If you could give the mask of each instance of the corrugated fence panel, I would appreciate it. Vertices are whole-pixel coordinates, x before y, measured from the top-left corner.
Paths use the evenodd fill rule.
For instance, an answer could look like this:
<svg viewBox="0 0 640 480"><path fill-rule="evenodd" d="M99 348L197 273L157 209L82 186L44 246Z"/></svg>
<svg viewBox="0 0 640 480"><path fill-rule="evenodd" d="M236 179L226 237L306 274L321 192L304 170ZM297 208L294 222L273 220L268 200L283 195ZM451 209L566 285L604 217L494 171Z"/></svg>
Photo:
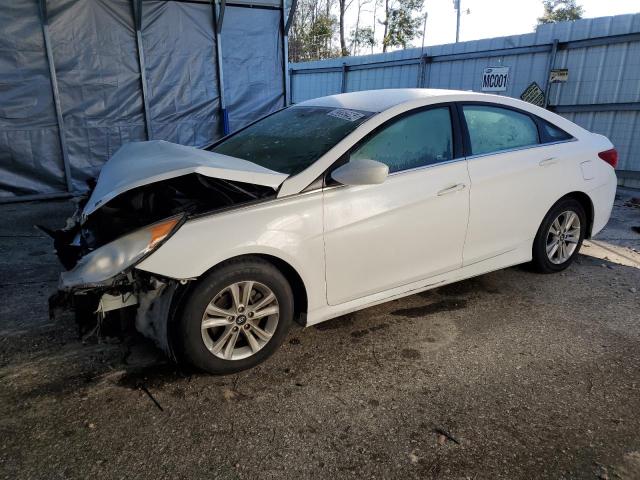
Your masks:
<svg viewBox="0 0 640 480"><path fill-rule="evenodd" d="M591 131L608 136L619 150L620 160L618 168L623 177L626 171L640 171L640 41L640 13L538 26L534 33L450 44L357 57L349 57L291 65L292 98L294 102L340 92L342 83L342 65L346 64L346 91L419 86L425 87L481 91L482 71L488 67L509 66L510 74L507 90L499 94L519 98L524 90L534 81L545 91L550 68L568 68L569 76L567 83L555 83L550 86L549 99L550 108L558 107L559 113ZM559 48L551 65L553 40L559 41ZM425 63L424 70L421 75L419 62L423 55Z"/></svg>
<svg viewBox="0 0 640 480"><path fill-rule="evenodd" d="M295 75L291 77L292 89L292 100L294 104L308 99L340 93L341 85L341 72L321 72L321 73L306 75Z"/></svg>
<svg viewBox="0 0 640 480"><path fill-rule="evenodd" d="M415 87L418 76L418 65L406 65L395 67L393 70L383 67L371 69L350 71L347 77L347 91L367 90L371 89Z"/></svg>
<svg viewBox="0 0 640 480"><path fill-rule="evenodd" d="M616 112L592 112L570 113L562 115L570 120L592 131L599 133L608 137L616 147L619 153L619 160L618 169L623 170L638 171L638 152L640 152L640 112L636 111L620 111Z"/></svg>

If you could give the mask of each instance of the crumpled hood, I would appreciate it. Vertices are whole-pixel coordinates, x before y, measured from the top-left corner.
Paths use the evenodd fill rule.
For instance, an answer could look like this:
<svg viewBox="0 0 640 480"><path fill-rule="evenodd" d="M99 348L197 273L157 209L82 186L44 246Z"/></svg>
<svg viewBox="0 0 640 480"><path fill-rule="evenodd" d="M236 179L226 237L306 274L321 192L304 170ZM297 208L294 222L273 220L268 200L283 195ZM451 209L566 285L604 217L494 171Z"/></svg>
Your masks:
<svg viewBox="0 0 640 480"><path fill-rule="evenodd" d="M152 141L127 143L120 148L102 168L98 181L82 213L83 219L115 197L129 190L145 185L193 173L209 177L270 187L276 190L289 175L268 169L248 161L191 147L158 140Z"/></svg>

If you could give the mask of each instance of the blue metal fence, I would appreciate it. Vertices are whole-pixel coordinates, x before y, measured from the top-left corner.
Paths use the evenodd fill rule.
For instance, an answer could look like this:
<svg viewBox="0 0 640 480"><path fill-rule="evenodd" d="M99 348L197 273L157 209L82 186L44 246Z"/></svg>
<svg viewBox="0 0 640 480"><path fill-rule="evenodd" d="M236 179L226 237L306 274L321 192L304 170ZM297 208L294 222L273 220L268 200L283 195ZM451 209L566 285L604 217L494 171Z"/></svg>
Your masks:
<svg viewBox="0 0 640 480"><path fill-rule="evenodd" d="M510 66L507 90L499 93L518 98L533 81L545 92L549 108L592 131L603 134L611 139L620 153L618 175L624 185L640 187L640 13L542 25L533 33L436 46L398 51L381 54L290 64L291 99L293 103L316 97L343 92L372 89L409 87L442 88L481 91L482 72L486 67ZM550 69L568 68L568 81L561 83L548 83Z"/></svg>

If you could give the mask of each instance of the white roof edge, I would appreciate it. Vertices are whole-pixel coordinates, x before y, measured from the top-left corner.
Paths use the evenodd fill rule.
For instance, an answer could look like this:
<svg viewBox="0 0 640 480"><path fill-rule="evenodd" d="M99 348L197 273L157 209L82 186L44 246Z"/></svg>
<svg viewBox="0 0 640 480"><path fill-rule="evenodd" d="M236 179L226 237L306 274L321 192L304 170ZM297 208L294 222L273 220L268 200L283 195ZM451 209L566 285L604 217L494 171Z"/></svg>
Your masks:
<svg viewBox="0 0 640 480"><path fill-rule="evenodd" d="M423 100L429 98L464 94L487 95L482 93L440 89L410 88L397 88L395 89L389 89L369 90L337 94L308 100L296 104L296 106L318 106L353 109L374 112L381 112L398 105L404 104L416 100Z"/></svg>

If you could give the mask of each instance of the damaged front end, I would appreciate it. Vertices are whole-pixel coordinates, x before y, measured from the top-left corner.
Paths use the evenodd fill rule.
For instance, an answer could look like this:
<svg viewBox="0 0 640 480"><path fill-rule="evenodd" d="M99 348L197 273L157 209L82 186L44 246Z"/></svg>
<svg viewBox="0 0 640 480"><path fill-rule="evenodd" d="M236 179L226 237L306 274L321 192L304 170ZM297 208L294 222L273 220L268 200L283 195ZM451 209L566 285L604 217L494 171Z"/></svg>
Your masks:
<svg viewBox="0 0 640 480"><path fill-rule="evenodd" d="M135 269L136 265L159 248L191 217L214 213L276 197L275 181L280 173L267 171L258 173L245 169L240 160L217 155L212 159L217 177L212 177L212 167L205 162L211 153L163 142L142 142L125 146L105 165L98 181L88 196L79 201L77 211L60 231L39 227L53 238L56 252L66 270L61 273L58 293L50 298L50 312L53 317L62 310L74 309L81 331L102 334L113 328L114 323L134 324L137 330L155 341L168 355L173 356L169 336L169 323L175 312L177 301L192 279L177 279L162 277ZM162 161L162 155L178 154L184 158L173 168ZM137 163L132 175L127 175L126 159ZM137 158L122 154L122 150L136 153ZM144 163L149 163L149 176L145 176ZM230 163L227 171L222 168L225 162ZM263 183L250 183L257 178Z"/></svg>
<svg viewBox="0 0 640 480"><path fill-rule="evenodd" d="M119 232L114 228L104 232L92 225L69 222L71 228L52 233L59 258L67 270L61 273L59 283L59 292L50 299L50 311L54 317L57 310L71 307L76 312L76 319L82 331L91 331L99 335L114 333L114 317L121 323L135 318L136 328L142 333L154 339L163 350L171 354L166 332L168 316L158 315L158 309L153 305L161 299L170 304L172 296L179 284L177 280L156 278L133 267L158 248L186 219L188 214L182 213L137 229L134 221L128 224L134 230L127 233L123 229ZM113 233L118 237L111 240ZM63 243L71 237L71 242Z"/></svg>
<svg viewBox="0 0 640 480"><path fill-rule="evenodd" d="M102 285L92 287L86 286L62 289L50 297L49 302L50 315L54 318L62 312L73 310L80 334L84 337L94 335L98 338L121 335L132 327L155 342L169 357L175 358L168 334L170 321L173 317L179 296L177 294L183 283L173 279L155 277L135 270L111 282L106 282Z"/></svg>

